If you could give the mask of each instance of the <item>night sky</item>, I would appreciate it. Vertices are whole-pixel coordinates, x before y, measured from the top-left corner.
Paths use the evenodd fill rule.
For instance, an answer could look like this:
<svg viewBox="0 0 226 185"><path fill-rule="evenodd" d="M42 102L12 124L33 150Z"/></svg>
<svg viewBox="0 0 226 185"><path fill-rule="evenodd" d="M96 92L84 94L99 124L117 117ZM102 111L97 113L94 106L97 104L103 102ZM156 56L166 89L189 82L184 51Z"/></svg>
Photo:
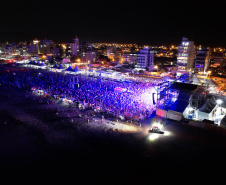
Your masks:
<svg viewBox="0 0 226 185"><path fill-rule="evenodd" d="M91 42L107 42L130 43L157 45L163 45L180 44L183 35L194 41L196 45L200 44L211 47L216 46L226 47L225 26L225 8L224 3L217 0L213 1L191 0L187 1L177 0L142 0L136 1L126 0L104 1L95 1L85 0L79 1L57 0L53 1L43 0L1 0L0 11L1 22L0 31L0 42L11 41L17 42L26 40L28 41L35 38L42 39L46 38L51 39L57 43L70 41L76 34L82 40L87 40Z"/></svg>

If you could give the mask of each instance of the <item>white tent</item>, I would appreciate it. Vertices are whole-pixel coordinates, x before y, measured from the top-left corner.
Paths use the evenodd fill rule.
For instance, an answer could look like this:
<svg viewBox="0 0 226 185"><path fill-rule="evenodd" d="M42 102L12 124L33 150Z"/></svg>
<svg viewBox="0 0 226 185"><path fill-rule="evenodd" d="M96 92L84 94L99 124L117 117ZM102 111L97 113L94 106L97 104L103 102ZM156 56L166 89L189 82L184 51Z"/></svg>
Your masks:
<svg viewBox="0 0 226 185"><path fill-rule="evenodd" d="M112 68L121 68L123 66L121 64L117 64L117 65Z"/></svg>
<svg viewBox="0 0 226 185"><path fill-rule="evenodd" d="M201 84L201 83L197 76L195 74L193 77L193 84Z"/></svg>
<svg viewBox="0 0 226 185"><path fill-rule="evenodd" d="M216 81L215 83L211 77L207 82L209 85L217 86Z"/></svg>

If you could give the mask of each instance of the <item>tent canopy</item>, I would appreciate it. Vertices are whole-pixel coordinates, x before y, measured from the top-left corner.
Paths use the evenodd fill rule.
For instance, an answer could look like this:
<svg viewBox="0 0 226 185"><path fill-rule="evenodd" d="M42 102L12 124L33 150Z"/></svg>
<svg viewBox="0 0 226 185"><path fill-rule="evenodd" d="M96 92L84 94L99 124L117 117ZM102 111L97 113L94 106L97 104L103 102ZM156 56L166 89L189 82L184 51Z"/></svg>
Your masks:
<svg viewBox="0 0 226 185"><path fill-rule="evenodd" d="M212 76L208 81L207 83L210 85L217 86L216 82L213 81Z"/></svg>
<svg viewBox="0 0 226 185"><path fill-rule="evenodd" d="M57 68L60 69L64 69L63 65L62 64Z"/></svg>
<svg viewBox="0 0 226 185"><path fill-rule="evenodd" d="M72 69L70 65L66 70L69 71L73 70Z"/></svg>
<svg viewBox="0 0 226 185"><path fill-rule="evenodd" d="M201 84L201 83L197 76L195 74L193 77L193 83L200 84Z"/></svg>
<svg viewBox="0 0 226 185"><path fill-rule="evenodd" d="M39 65L42 66L46 66L43 62Z"/></svg>
<svg viewBox="0 0 226 185"><path fill-rule="evenodd" d="M119 68L123 66L120 64L115 65L113 68Z"/></svg>
<svg viewBox="0 0 226 185"><path fill-rule="evenodd" d="M78 67L76 66L73 70L73 72L75 72L79 71Z"/></svg>
<svg viewBox="0 0 226 185"><path fill-rule="evenodd" d="M55 65L51 68L57 68L57 64L55 62Z"/></svg>

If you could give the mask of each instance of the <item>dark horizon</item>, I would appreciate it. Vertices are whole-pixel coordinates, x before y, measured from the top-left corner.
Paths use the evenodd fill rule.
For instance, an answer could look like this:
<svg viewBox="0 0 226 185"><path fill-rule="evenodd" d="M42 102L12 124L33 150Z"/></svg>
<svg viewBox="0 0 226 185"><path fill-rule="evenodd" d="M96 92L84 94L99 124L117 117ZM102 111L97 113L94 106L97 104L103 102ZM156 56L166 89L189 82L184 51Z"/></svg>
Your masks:
<svg viewBox="0 0 226 185"><path fill-rule="evenodd" d="M91 42L124 43L135 43L140 45L144 44L151 45L177 45L181 43L182 37L186 37L190 40L194 41L195 45L203 45L207 47L226 47L226 37L224 37L225 30L224 25L224 9L223 2L215 2L211 4L202 0L198 1L191 0L188 4L178 0L173 0L169 1L163 0L161 2L155 1L140 0L137 4L126 0L122 1L115 0L114 2L102 1L88 2L90 1L64 1L64 3L56 1L31 1L24 0L19 2L13 0L9 1L3 0L0 10L0 14L2 18L0 33L0 42L2 43L7 41L11 42L28 41L35 39L50 39L57 43L68 42L77 35L81 41L86 40ZM8 16L12 14L15 16Z"/></svg>

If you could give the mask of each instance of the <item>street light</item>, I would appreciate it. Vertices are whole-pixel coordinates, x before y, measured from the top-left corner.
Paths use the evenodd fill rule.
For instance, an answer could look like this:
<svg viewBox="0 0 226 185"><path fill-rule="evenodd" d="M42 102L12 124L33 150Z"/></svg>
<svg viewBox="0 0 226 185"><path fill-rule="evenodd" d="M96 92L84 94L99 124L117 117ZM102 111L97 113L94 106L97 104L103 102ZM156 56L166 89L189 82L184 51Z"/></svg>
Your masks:
<svg viewBox="0 0 226 185"><path fill-rule="evenodd" d="M158 66L157 65L153 67L157 70L158 73Z"/></svg>

